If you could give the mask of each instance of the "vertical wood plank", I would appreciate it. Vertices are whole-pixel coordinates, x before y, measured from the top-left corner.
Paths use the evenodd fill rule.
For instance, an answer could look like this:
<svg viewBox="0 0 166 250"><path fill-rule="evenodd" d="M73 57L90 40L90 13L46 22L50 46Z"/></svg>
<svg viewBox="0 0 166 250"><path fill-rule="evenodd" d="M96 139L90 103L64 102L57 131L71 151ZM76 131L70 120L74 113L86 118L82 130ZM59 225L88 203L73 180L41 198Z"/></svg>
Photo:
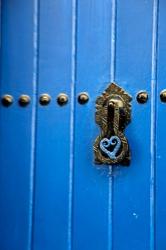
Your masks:
<svg viewBox="0 0 166 250"><path fill-rule="evenodd" d="M152 16L153 18L152 26L153 24L152 33L152 54L151 75L151 164L150 185L150 249L154 250L155 248L155 241L156 237L155 230L156 225L155 222L155 217L156 197L156 146L156 124L157 98L157 50L158 30L158 0L153 0L153 12Z"/></svg>
<svg viewBox="0 0 166 250"><path fill-rule="evenodd" d="M166 59L166 51L165 47L166 43L166 27L165 23L166 15L165 11L166 5L166 1L160 0L159 3L159 12L158 17L159 21L158 28L158 54L157 63L158 61L157 68L157 102L156 100L157 106L157 117L156 122L157 126L156 135L156 189L156 212L155 210L156 218L156 222L155 220L156 226L155 230L156 238L156 243L155 247L160 250L164 250L166 245L166 233L165 229L166 219L166 210L165 199L166 195L165 174L166 148L165 146L166 136L165 130L166 122L165 116L166 112L166 105L160 101L160 92L164 89L166 89L166 63L165 65Z"/></svg>
<svg viewBox="0 0 166 250"><path fill-rule="evenodd" d="M76 102L74 144L74 179L73 202L73 249L77 250L90 249L103 250L108 249L108 240L110 231L108 229L108 223L109 213L108 209L109 203L108 199L109 195L109 177L108 168L103 167L99 167L93 164L93 145L95 138L99 133L99 129L95 123L95 103L97 96L101 94L105 89L110 81L111 41L111 1L102 1L86 0L84 1L78 1L77 8L77 62L76 67L77 71L76 78ZM90 97L89 102L84 105L80 105L77 101L78 94L83 91L87 91Z"/></svg>
<svg viewBox="0 0 166 250"><path fill-rule="evenodd" d="M35 110L34 93L35 83L33 82L35 49L34 46L34 0L27 1L17 0L15 1L1 1L1 51L1 72L0 95L11 94L14 98L14 102L12 106L7 108L1 105L0 110L0 188L0 198L1 202L0 211L0 249L13 249L22 250L29 249L30 245L32 215L31 211L32 193L32 184L33 180L31 175L33 167L32 158L32 132L34 125L32 118L33 110ZM18 105L18 97L22 94L28 94L31 98L31 102L29 106L23 108Z"/></svg>
<svg viewBox="0 0 166 250"><path fill-rule="evenodd" d="M114 178L113 195L113 248L118 250L139 249L150 249L151 225L150 219L151 215L151 199L150 195L151 185L151 135L150 131L151 108L150 101L143 105L138 104L136 101L136 93L141 90L146 90L150 96L151 86L151 64L152 42L152 21L153 5L152 1L139 1L127 0L121 1L117 0L117 23L116 46L116 72L115 81L133 96L132 109L132 120L126 131L127 139L128 137L132 155L131 164L130 168L115 168L113 174Z"/></svg>
<svg viewBox="0 0 166 250"><path fill-rule="evenodd" d="M38 91L39 96L44 93L48 93L51 97L51 103L47 106L38 105L37 120L36 158L35 201L34 228L33 249L37 250L54 249L68 249L69 220L70 220L69 209L69 197L70 175L69 171L70 167L70 131L70 125L71 101L71 82L72 38L72 5L71 1L65 0L64 1L40 0L39 19L39 68ZM59 93L65 92L69 97L68 105L60 107L57 103L56 99Z"/></svg>

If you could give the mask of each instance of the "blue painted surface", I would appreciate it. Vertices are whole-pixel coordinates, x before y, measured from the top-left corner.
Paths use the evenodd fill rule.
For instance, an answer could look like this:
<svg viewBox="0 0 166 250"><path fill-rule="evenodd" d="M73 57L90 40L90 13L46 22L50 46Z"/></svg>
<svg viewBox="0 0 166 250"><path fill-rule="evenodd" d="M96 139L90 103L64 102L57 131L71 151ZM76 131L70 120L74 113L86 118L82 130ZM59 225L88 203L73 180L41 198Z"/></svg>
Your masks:
<svg viewBox="0 0 166 250"><path fill-rule="evenodd" d="M33 79L34 71L34 60L35 54L34 41L34 25L33 21L34 9L34 4L32 0L26 1L17 0L13 1L1 1L1 72L0 95L9 94L14 96L15 102L9 109L1 105L0 112L0 233L0 249L4 250L13 249L29 249L29 245L31 240L32 203L33 169L33 130L35 126L33 116L35 107L34 96L34 92L35 84ZM31 103L26 109L20 108L17 102L19 96L24 93L31 95Z"/></svg>
<svg viewBox="0 0 166 250"><path fill-rule="evenodd" d="M75 117L74 136L75 140L74 145L74 169L73 210L73 234L72 238L74 250L81 249L94 249L98 250L102 248L104 250L108 248L108 229L109 201L108 203L109 187L108 168L101 169L93 164L93 144L96 137L100 132L98 127L95 123L95 103L97 96L99 96L107 86L110 78L111 30L111 1L92 1L86 0L77 2L77 36L76 42L77 46L76 69L77 68L75 90L77 96L79 92L85 91L89 92L90 100L87 104L83 106L76 102L75 105Z"/></svg>
<svg viewBox="0 0 166 250"><path fill-rule="evenodd" d="M164 0L122 0L55 0L14 0L1 0L1 49L0 94L11 94L14 98L14 104L7 108L0 104L0 250L7 250L143 250L165 250L166 242L165 224L166 212L165 197L166 193L165 180L165 119L166 105L161 103L159 96L160 91L165 88L166 54L165 46L166 42L165 13L166 4ZM127 167L96 166L93 162L93 143L100 130L95 123L95 101L111 81L115 81L133 96L131 124L126 128L126 135L129 140L132 155L131 166ZM149 101L143 105L136 103L136 93L141 90L146 90L149 94ZM29 94L31 98L31 104L24 108L19 106L17 101L20 94ZM56 100L57 95L64 92L70 97L67 106L59 107ZM41 106L38 101L39 97L43 92L51 95L51 103L47 106ZM90 97L89 102L81 106L77 101L78 94L84 91L88 92Z"/></svg>
<svg viewBox="0 0 166 250"><path fill-rule="evenodd" d="M135 98L137 92L141 90L146 90L149 94L149 101L143 105L138 104L134 99L132 103L132 121L125 131L130 144L132 159L131 165L128 169L120 167L113 172L113 221L112 225L113 231L113 243L114 249L122 250L135 249L151 249L151 230L153 230L153 225L151 225L151 210L153 195L150 198L151 184L151 142L151 110L151 88L152 54L152 47L153 1L137 1L137 5L134 0L124 0L123 2L119 0L117 3L117 25L116 48L116 67L115 80L121 85Z"/></svg>
<svg viewBox="0 0 166 250"><path fill-rule="evenodd" d="M156 195L156 212L155 210L156 216L156 249L164 250L165 248L166 231L164 229L166 222L166 206L165 200L166 194L165 173L165 169L166 149L165 144L166 136L165 132L166 122L165 114L166 110L166 105L162 104L159 100L160 91L166 88L165 79L166 67L165 63L166 57L166 52L165 48L166 40L165 33L166 35L165 17L165 13L164 8L166 8L166 1L160 0L158 8L158 38L157 71L157 107L156 130L156 166L155 173Z"/></svg>
<svg viewBox="0 0 166 250"><path fill-rule="evenodd" d="M36 127L37 126L36 142L35 189L34 216L33 249L39 250L44 249L67 249L68 245L69 223L70 217L69 213L70 185L70 147L71 143L70 138L70 132L72 128L70 126L70 118L72 110L71 99L71 76L72 52L71 50L72 36L71 26L72 22L72 6L70 1L66 0L63 1L41 0L39 5L38 14L38 47L39 51L38 62L38 95L45 93L49 93L52 99L50 105L44 107L38 106ZM69 95L69 104L63 107L59 107L56 102L56 96L63 91Z"/></svg>

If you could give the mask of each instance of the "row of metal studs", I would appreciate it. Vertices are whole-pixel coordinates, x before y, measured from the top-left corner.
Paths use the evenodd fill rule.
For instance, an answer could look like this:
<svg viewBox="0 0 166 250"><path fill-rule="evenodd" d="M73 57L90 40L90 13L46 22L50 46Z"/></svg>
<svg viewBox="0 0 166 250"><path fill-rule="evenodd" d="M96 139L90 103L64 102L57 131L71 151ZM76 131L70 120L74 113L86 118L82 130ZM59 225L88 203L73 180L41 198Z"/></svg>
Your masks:
<svg viewBox="0 0 166 250"><path fill-rule="evenodd" d="M137 98L136 96L138 103L143 104L147 102L148 98L148 93L145 91L140 91L139 93L138 91ZM160 94L160 100L165 103L166 103L166 89L165 89L161 91Z"/></svg>
<svg viewBox="0 0 166 250"><path fill-rule="evenodd" d="M148 93L145 91L140 91L137 95L136 100L137 98L138 103L143 104L147 102L148 100ZM10 95L7 94L3 96L2 97L1 101L3 105L7 107L11 105L14 101L14 98ZM50 95L46 94L42 94L39 98L39 103L44 106L48 105L50 103L51 99ZM61 106L62 106L68 103L68 96L64 93L62 93L58 95L57 99L57 103ZM27 106L30 102L31 101L29 96L27 95L21 95L19 98L18 103L23 107ZM84 92L83 92L78 95L78 101L80 104L84 104L88 102L89 98L89 97L88 93ZM160 100L165 103L166 103L166 89L160 92Z"/></svg>
<svg viewBox="0 0 166 250"><path fill-rule="evenodd" d="M9 106L14 102L14 97L8 94L7 94L3 96L2 97L1 102L4 106L8 107ZM39 98L39 103L43 106L44 106L48 105L51 101L51 96L47 94L41 94ZM26 95L21 95L18 100L19 105L23 107L26 107L30 102L31 101L30 96ZM57 103L61 106L62 106L68 103L68 96L64 93L62 93L58 95L57 99ZM78 95L78 101L80 104L84 104L88 102L89 98L88 94L85 92L83 92Z"/></svg>

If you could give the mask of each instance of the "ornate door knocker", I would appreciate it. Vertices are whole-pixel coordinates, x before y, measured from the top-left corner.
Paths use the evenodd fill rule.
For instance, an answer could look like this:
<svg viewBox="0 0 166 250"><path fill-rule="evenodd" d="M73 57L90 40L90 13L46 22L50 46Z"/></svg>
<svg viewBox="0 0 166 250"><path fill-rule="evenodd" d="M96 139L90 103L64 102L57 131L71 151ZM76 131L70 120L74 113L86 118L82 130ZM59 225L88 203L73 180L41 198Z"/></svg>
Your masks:
<svg viewBox="0 0 166 250"><path fill-rule="evenodd" d="M101 134L96 138L94 145L95 163L98 164L104 164L113 165L119 163L123 165L129 165L130 161L130 152L128 142L124 134L124 129L129 123L131 119L131 107L130 103L132 99L130 95L125 92L124 90L114 83L111 83L102 95L97 98L96 103L96 123L100 126L101 130Z"/></svg>

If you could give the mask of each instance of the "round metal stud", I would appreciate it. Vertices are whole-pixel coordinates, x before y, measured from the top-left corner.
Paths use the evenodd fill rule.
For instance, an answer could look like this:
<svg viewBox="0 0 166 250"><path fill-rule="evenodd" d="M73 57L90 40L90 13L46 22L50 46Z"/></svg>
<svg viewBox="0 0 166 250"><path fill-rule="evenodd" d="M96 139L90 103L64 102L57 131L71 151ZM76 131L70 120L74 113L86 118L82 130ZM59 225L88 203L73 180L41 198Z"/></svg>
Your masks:
<svg viewBox="0 0 166 250"><path fill-rule="evenodd" d="M27 95L21 95L19 99L19 102L20 106L24 107L28 105L30 102L30 97Z"/></svg>
<svg viewBox="0 0 166 250"><path fill-rule="evenodd" d="M44 106L48 105L50 103L51 99L51 97L47 94L42 94L39 99L40 104Z"/></svg>
<svg viewBox="0 0 166 250"><path fill-rule="evenodd" d="M165 89L161 91L160 94L160 100L165 103L166 103L166 89Z"/></svg>
<svg viewBox="0 0 166 250"><path fill-rule="evenodd" d="M67 105L68 100L68 96L66 94L62 93L58 95L57 99L57 103L61 106L65 105L66 103Z"/></svg>
<svg viewBox="0 0 166 250"><path fill-rule="evenodd" d="M78 102L81 104L85 104L89 101L89 97L88 93L84 92L81 92L78 97Z"/></svg>
<svg viewBox="0 0 166 250"><path fill-rule="evenodd" d="M137 95L137 99L138 103L143 104L147 102L148 98L148 93L145 91L140 91Z"/></svg>
<svg viewBox="0 0 166 250"><path fill-rule="evenodd" d="M7 94L3 96L1 100L2 104L7 107L8 107L12 104L14 100L12 96Z"/></svg>

